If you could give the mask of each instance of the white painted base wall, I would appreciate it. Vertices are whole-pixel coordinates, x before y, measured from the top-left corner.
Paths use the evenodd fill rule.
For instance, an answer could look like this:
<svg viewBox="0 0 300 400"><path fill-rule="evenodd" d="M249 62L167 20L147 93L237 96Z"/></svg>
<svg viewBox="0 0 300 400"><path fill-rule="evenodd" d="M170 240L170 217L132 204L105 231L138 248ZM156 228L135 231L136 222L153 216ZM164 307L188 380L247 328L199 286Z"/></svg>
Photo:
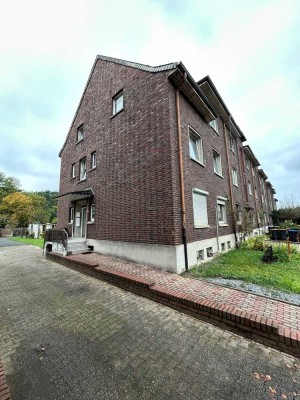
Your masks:
<svg viewBox="0 0 300 400"><path fill-rule="evenodd" d="M183 245L174 246L156 245L137 243L112 241L104 240L87 239L87 246L93 246L95 252L117 257L138 263L152 266L156 268L175 273L179 273L184 272L185 268L184 255L184 249ZM231 235L220 236L219 239L220 249L218 249L218 243L217 238L213 238L195 242L188 243L188 261L189 267L193 266L200 262L204 262L209 260L212 258L207 256L207 249L211 247L213 255L223 252L225 252L235 247L235 237L232 233ZM200 261L197 257L198 252L203 250L203 259ZM225 248L222 252L221 245L223 242Z"/></svg>

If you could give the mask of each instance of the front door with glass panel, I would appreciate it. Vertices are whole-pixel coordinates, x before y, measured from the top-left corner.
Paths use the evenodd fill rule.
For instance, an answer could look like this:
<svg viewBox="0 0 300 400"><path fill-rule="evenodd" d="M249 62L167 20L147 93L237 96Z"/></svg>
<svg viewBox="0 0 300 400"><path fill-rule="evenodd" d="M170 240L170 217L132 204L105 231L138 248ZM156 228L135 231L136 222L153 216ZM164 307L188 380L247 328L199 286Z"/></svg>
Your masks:
<svg viewBox="0 0 300 400"><path fill-rule="evenodd" d="M86 207L82 207L81 212L81 237L86 237L87 218L87 209Z"/></svg>

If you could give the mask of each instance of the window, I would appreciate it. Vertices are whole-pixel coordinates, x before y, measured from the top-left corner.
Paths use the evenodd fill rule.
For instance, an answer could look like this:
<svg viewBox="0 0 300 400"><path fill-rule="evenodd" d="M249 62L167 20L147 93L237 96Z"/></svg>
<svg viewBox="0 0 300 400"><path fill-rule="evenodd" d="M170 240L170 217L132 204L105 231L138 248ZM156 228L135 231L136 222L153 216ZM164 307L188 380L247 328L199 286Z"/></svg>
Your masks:
<svg viewBox="0 0 300 400"><path fill-rule="evenodd" d="M246 168L249 170L250 168L250 159L249 161L248 157L245 157Z"/></svg>
<svg viewBox="0 0 300 400"><path fill-rule="evenodd" d="M84 131L83 130L83 125L82 125L78 127L77 132L77 142L81 141L82 140L83 140Z"/></svg>
<svg viewBox="0 0 300 400"><path fill-rule="evenodd" d="M236 138L234 137L230 134L229 137L229 146L231 150L235 153L236 153L237 147Z"/></svg>
<svg viewBox="0 0 300 400"><path fill-rule="evenodd" d="M232 167L232 181L235 186L238 186L238 177L236 168Z"/></svg>
<svg viewBox="0 0 300 400"><path fill-rule="evenodd" d="M248 189L249 195L253 196L252 195L252 188L250 180L248 180Z"/></svg>
<svg viewBox="0 0 300 400"><path fill-rule="evenodd" d="M222 243L221 244L221 251L225 251L226 250L225 243L226 242Z"/></svg>
<svg viewBox="0 0 300 400"><path fill-rule="evenodd" d="M198 250L197 253L197 264L200 264L203 260L204 262L204 250Z"/></svg>
<svg viewBox="0 0 300 400"><path fill-rule="evenodd" d="M213 257L213 248L212 247L208 247L206 250L207 257L210 258L208 257Z"/></svg>
<svg viewBox="0 0 300 400"><path fill-rule="evenodd" d="M213 119L215 120L209 122L209 124L217 133L218 131L218 126L217 119Z"/></svg>
<svg viewBox="0 0 300 400"><path fill-rule="evenodd" d="M71 167L71 178L75 178L76 166L74 162Z"/></svg>
<svg viewBox="0 0 300 400"><path fill-rule="evenodd" d="M213 156L214 172L219 175L222 176L222 170L221 159L221 155L217 152L214 149L213 154Z"/></svg>
<svg viewBox="0 0 300 400"><path fill-rule="evenodd" d="M255 198L258 199L257 189L256 185L254 189L255 193Z"/></svg>
<svg viewBox="0 0 300 400"><path fill-rule="evenodd" d="M241 224L242 220L242 214L241 205L237 203L236 206L236 222L239 224Z"/></svg>
<svg viewBox="0 0 300 400"><path fill-rule="evenodd" d="M226 201L227 199L222 197L218 197L217 200L217 217L219 224L220 225L225 224L227 223L226 210Z"/></svg>
<svg viewBox="0 0 300 400"><path fill-rule="evenodd" d="M80 180L85 180L86 178L86 158L84 158L80 160Z"/></svg>
<svg viewBox="0 0 300 400"><path fill-rule="evenodd" d="M190 157L203 164L203 148L202 139L200 135L195 131L191 128L189 126L189 145Z"/></svg>
<svg viewBox="0 0 300 400"><path fill-rule="evenodd" d="M254 178L255 176L255 168L256 167L252 166L252 174Z"/></svg>
<svg viewBox="0 0 300 400"><path fill-rule="evenodd" d="M123 109L123 91L120 91L113 99L113 115L117 114L119 112Z"/></svg>
<svg viewBox="0 0 300 400"><path fill-rule="evenodd" d="M92 152L94 153L91 153L91 169L96 168L96 152Z"/></svg>
<svg viewBox="0 0 300 400"><path fill-rule="evenodd" d="M95 220L95 204L91 204L90 215L90 221L94 222Z"/></svg>
<svg viewBox="0 0 300 400"><path fill-rule="evenodd" d="M73 223L74 219L74 208L70 208L69 211L69 223Z"/></svg>
<svg viewBox="0 0 300 400"><path fill-rule="evenodd" d="M192 192L193 200L194 224L195 228L206 227L208 226L207 200L207 198L208 192L203 191L198 189L193 189L193 194Z"/></svg>
<svg viewBox="0 0 300 400"><path fill-rule="evenodd" d="M228 250L231 249L231 242L229 241L227 241L227 248Z"/></svg>

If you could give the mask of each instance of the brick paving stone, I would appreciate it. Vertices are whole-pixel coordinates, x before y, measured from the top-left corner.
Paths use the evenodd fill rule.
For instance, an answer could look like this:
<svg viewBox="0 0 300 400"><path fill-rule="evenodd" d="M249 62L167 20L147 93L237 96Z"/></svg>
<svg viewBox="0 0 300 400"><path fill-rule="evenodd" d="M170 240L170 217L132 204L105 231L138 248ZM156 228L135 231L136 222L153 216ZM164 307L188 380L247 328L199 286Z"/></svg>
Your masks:
<svg viewBox="0 0 300 400"><path fill-rule="evenodd" d="M186 399L190 400L245 399L250 400L280 398L284 394L290 399L296 399L300 391L300 360L181 313L98 280L63 267L44 258L40 250L31 246L0 248L0 353L13 400L89 399L168 400ZM168 274L150 270L144 272L143 277L148 279L163 275L167 280ZM271 397L270 387L276 392L276 396Z"/></svg>
<svg viewBox="0 0 300 400"><path fill-rule="evenodd" d="M300 331L300 307L269 298L225 287L211 283L190 278L185 278L178 275L158 270L144 265L140 265L114 258L94 253L83 255L81 254L68 257L71 259L85 262L85 260L112 270L147 279L154 284L174 290L184 294L190 294L195 298L202 300L208 299L220 304L224 304L235 307L241 310L245 311L272 319L283 325Z"/></svg>

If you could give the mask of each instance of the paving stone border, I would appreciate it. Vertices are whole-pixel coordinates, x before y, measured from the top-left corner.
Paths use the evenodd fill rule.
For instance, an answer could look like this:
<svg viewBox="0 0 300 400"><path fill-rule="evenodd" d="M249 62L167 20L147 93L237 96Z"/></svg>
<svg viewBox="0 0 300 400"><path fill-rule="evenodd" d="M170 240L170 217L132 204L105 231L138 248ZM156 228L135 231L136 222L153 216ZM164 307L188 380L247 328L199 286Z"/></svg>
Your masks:
<svg viewBox="0 0 300 400"><path fill-rule="evenodd" d="M11 398L9 389L7 383L4 370L3 365L0 358L0 400L12 400Z"/></svg>
<svg viewBox="0 0 300 400"><path fill-rule="evenodd" d="M124 272L113 268L115 259L113 259L110 268L100 264L99 260L73 256L64 257L59 254L51 252L46 255L52 261L115 285L121 288L155 301L190 315L194 317L241 334L256 341L283 351L299 358L300 356L300 331L281 324L276 320L252 312L248 312L237 307L209 299L202 299L192 294L185 293L175 287L169 287L160 281L161 277L165 277L167 273L159 271L147 274L141 277L134 274L134 269L139 266L132 264L133 273L130 272L130 263L126 262L129 266L127 269L129 272ZM169 274L168 278L171 277L175 274ZM177 275L173 278L178 279Z"/></svg>

